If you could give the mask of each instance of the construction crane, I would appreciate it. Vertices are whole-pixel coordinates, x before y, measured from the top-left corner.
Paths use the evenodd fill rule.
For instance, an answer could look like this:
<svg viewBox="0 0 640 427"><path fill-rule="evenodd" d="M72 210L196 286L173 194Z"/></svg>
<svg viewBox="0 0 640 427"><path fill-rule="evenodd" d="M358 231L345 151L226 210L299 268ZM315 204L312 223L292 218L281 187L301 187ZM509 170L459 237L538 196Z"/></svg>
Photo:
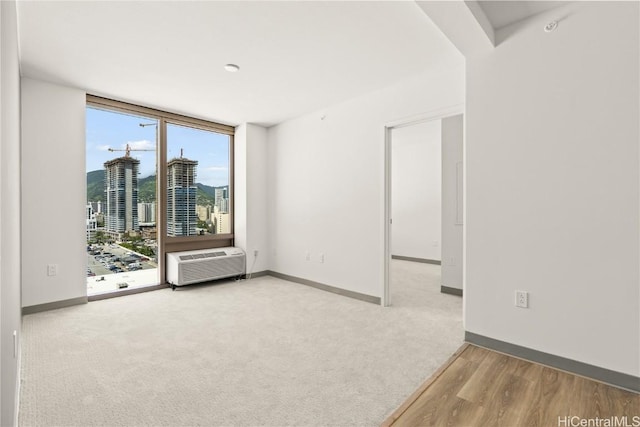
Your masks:
<svg viewBox="0 0 640 427"><path fill-rule="evenodd" d="M125 157L130 157L130 152L133 151L157 151L154 149L139 149L131 148L129 144L126 144L126 147L123 149L118 149L108 148L108 151L112 152L119 151L125 151Z"/></svg>
<svg viewBox="0 0 640 427"><path fill-rule="evenodd" d="M133 151L157 151L154 149L135 149L131 148L129 144L127 142L125 149L118 149L108 148L108 151L112 152L119 151L125 151L125 157L130 157L130 152ZM145 128L143 127L150 126L156 126L156 136L157 134L157 126L158 124L154 122L150 123L139 123L139 126ZM157 135L156 138L157 140Z"/></svg>

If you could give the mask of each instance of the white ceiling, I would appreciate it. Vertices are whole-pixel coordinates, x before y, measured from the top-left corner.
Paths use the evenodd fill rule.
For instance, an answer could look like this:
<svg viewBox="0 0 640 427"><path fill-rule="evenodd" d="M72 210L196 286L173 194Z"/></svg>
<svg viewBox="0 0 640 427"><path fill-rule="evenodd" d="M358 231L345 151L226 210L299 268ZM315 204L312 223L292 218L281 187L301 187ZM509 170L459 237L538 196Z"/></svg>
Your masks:
<svg viewBox="0 0 640 427"><path fill-rule="evenodd" d="M402 79L444 63L461 63L464 59L414 2L401 1L379 2L281 2L91 1L18 1L18 8L22 75L81 88L91 93L231 124L250 122L269 125L340 102L363 93L391 85ZM226 63L237 63L242 69L234 75L223 70Z"/></svg>
<svg viewBox="0 0 640 427"><path fill-rule="evenodd" d="M524 1L520 0L512 1L507 0L489 1L480 0L478 2L492 25L494 29L499 29L543 12L569 3L569 1Z"/></svg>

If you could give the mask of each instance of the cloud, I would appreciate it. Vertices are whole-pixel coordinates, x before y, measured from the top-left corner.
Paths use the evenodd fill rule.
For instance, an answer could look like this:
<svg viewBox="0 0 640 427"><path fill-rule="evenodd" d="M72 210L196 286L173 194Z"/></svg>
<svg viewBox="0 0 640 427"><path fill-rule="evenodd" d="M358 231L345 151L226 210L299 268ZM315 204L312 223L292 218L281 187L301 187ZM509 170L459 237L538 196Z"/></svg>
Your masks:
<svg viewBox="0 0 640 427"><path fill-rule="evenodd" d="M126 143L122 145L123 150L126 146L128 143L130 147L132 149L156 150L156 145L154 142L147 140L140 140L138 141L129 141Z"/></svg>

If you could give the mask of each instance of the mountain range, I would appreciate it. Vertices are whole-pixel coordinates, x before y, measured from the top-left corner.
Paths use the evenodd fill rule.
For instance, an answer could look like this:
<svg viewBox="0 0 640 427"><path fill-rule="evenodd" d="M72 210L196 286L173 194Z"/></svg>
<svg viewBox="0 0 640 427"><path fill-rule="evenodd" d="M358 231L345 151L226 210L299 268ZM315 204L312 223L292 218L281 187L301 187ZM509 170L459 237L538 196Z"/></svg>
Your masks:
<svg viewBox="0 0 640 427"><path fill-rule="evenodd" d="M104 170L101 169L87 172L87 201L100 201L104 202ZM156 202L156 175L152 175L147 177L138 179L138 202ZM196 183L197 188L196 203L203 206L210 205L214 206L215 200L215 190L221 188L228 188L228 186L219 186L221 187L210 186L200 183Z"/></svg>

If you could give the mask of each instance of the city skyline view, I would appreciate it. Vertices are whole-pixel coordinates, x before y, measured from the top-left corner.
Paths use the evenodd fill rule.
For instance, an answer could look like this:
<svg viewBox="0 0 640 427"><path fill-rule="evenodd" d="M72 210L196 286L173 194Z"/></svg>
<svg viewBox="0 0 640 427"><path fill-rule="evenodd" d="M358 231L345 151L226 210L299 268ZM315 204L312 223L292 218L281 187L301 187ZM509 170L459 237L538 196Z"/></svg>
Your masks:
<svg viewBox="0 0 640 427"><path fill-rule="evenodd" d="M86 171L103 170L105 162L125 155L125 149L128 144L132 150L130 156L140 161L139 178L145 178L156 174L156 142L156 120L142 116L103 110L92 107L86 107ZM183 126L167 124L167 161L182 156L199 161L198 183L214 187L229 186L229 137L225 135ZM122 151L110 152L109 148ZM151 124L143 127L139 124ZM149 151L135 151L140 149Z"/></svg>
<svg viewBox="0 0 640 427"><path fill-rule="evenodd" d="M88 106L86 110L87 220L87 242L94 242L99 235L120 241L141 234L148 238L156 234L155 222L158 206L156 202L157 160L157 146L156 142L158 121L144 116ZM167 236L182 236L225 233L229 231L229 157L230 136L212 131L166 122L167 178L167 201L164 207L167 218ZM153 236L149 242L152 246L156 242Z"/></svg>

